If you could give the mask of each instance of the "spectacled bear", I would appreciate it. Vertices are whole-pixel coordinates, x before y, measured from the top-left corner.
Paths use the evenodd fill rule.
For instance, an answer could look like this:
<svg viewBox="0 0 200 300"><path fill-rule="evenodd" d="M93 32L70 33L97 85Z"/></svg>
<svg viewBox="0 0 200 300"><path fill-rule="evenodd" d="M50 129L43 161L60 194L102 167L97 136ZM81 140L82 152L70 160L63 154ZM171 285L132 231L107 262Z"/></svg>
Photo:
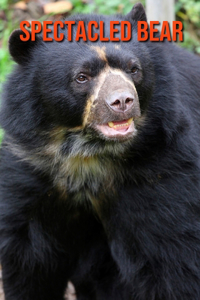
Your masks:
<svg viewBox="0 0 200 300"><path fill-rule="evenodd" d="M109 36L111 20L128 21L132 23L132 39L128 42L71 42L67 41L46 43L39 34L34 41L21 42L21 30L14 31L10 38L9 45L10 52L17 65L5 84L0 119L0 123L5 132L5 136L1 151L0 184L0 251L3 274L3 282L6 300L62 300L67 283L70 279L75 286L78 300L189 300L200 300L200 68L200 58L168 42L137 42L137 22L147 20L142 6L138 3L127 16L80 15L72 16L68 20L105 22L105 36Z"/></svg>

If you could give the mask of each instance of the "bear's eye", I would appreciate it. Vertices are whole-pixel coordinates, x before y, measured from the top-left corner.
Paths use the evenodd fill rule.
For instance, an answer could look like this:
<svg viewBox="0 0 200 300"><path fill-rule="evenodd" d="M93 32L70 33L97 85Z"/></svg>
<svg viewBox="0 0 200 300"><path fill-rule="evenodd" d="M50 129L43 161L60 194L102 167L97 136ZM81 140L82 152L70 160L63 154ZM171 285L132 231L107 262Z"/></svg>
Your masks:
<svg viewBox="0 0 200 300"><path fill-rule="evenodd" d="M131 74L134 75L137 73L138 73L139 69L137 67L133 67L131 70Z"/></svg>
<svg viewBox="0 0 200 300"><path fill-rule="evenodd" d="M79 75L76 79L77 82L80 83L84 83L88 81L87 75L86 77L84 74L79 74Z"/></svg>

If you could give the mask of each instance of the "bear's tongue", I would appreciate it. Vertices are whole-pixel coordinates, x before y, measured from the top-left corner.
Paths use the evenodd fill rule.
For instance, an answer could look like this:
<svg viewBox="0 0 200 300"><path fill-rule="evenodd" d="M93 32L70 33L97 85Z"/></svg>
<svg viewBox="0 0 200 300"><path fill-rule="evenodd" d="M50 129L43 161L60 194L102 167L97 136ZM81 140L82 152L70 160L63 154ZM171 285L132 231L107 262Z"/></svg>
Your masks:
<svg viewBox="0 0 200 300"><path fill-rule="evenodd" d="M123 132L127 130L129 128L132 121L132 117L131 119L119 121L116 121L108 122L108 126L111 128L112 128L117 131L123 131Z"/></svg>

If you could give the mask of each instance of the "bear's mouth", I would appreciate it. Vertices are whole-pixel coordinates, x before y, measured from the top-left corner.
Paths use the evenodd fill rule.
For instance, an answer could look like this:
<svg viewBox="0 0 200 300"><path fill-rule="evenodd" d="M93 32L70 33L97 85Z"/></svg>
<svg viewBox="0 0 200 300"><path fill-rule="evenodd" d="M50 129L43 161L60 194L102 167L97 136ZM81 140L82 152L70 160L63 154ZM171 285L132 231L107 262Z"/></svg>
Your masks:
<svg viewBox="0 0 200 300"><path fill-rule="evenodd" d="M130 118L126 120L116 121L111 121L106 124L98 125L96 127L103 135L109 138L116 137L114 138L118 138L131 135L136 132L135 124L134 123L133 118Z"/></svg>

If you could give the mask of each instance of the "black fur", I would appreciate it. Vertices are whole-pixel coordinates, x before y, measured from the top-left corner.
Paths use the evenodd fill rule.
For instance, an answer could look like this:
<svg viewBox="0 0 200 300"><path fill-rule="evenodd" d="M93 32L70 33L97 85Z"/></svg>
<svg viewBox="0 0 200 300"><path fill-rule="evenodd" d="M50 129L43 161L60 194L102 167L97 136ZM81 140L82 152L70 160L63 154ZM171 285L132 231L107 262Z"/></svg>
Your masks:
<svg viewBox="0 0 200 300"><path fill-rule="evenodd" d="M78 299L117 300L127 299L140 300L200 300L200 138L200 86L200 59L169 43L138 43L135 29L138 16L143 20L144 14L141 7L136 7L129 15L109 17L94 15L81 15L71 18L77 21L102 20L106 23L105 34L109 33L109 20L128 20L132 22L133 30L133 39L127 43L106 43L96 42L95 46L105 46L107 62L112 68L122 70L135 84L139 98L142 115L137 124L137 135L127 141L109 140L94 129L95 119L82 129L83 112L94 85L94 80L107 64L89 46L94 44L80 42L44 43L39 36L36 42L24 47L14 33L10 41L11 54L19 64L9 78L4 88L3 101L0 119L6 133L1 152L0 181L0 249L6 300L62 300L68 279L75 284ZM83 70L87 69L92 79L86 84L77 84L76 77ZM133 58L139 66L139 73L132 77L126 63ZM68 174L65 170L66 161L71 163ZM120 49L116 49L114 45L121 45ZM101 114L102 124L105 116Z"/></svg>

